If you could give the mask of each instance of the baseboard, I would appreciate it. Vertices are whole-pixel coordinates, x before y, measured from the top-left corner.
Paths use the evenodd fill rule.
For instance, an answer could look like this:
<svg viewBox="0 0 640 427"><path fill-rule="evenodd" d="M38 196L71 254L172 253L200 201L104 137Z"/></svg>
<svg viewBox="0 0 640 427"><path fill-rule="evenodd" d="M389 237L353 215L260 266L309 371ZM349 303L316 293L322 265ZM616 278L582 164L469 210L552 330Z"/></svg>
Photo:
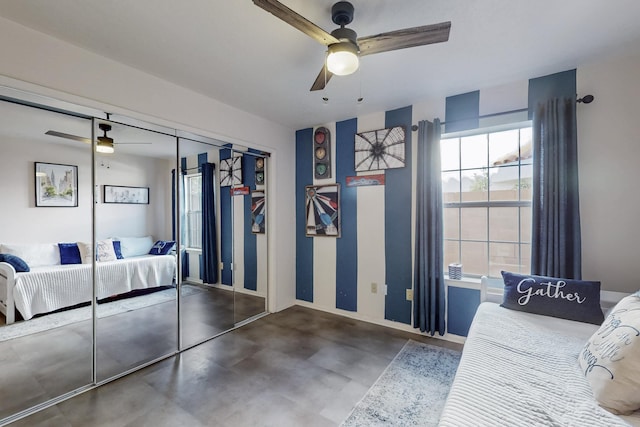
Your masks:
<svg viewBox="0 0 640 427"><path fill-rule="evenodd" d="M384 319L375 319L352 312L335 308L321 307L315 304L301 300L296 300L296 305L321 311L349 318L395 329L421 336L432 338L441 339L446 341L464 344L467 337L446 333L442 336L436 334L432 336L429 334L421 332L409 325Z"/></svg>

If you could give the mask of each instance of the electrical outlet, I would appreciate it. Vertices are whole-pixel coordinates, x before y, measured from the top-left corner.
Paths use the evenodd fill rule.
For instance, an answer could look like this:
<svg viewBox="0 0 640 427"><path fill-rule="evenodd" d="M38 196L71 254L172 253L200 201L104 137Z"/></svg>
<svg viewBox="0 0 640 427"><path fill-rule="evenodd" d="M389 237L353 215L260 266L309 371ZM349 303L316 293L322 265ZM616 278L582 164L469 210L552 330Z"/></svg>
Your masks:
<svg viewBox="0 0 640 427"><path fill-rule="evenodd" d="M378 287L377 283L373 282L371 284L371 293L375 293L374 294L378 292Z"/></svg>
<svg viewBox="0 0 640 427"><path fill-rule="evenodd" d="M406 300L411 301L413 300L413 289L406 289Z"/></svg>

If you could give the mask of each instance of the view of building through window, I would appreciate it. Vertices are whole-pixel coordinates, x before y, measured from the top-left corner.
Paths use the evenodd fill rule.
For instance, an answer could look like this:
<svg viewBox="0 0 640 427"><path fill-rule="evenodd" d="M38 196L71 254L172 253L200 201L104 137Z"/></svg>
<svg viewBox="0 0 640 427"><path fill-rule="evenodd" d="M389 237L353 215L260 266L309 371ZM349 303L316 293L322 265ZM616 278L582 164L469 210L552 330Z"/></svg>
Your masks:
<svg viewBox="0 0 640 427"><path fill-rule="evenodd" d="M444 134L441 141L442 186L444 207L444 255L445 271L450 263L462 263L463 275L500 277L500 270L530 273L531 213L532 151L532 131L530 121L508 127L488 128L467 132Z"/></svg>
<svg viewBox="0 0 640 427"><path fill-rule="evenodd" d="M185 238L187 247L195 249L202 249L202 199L201 195L202 191L202 178L201 174L193 174L185 176L185 191L186 197L185 208L186 234Z"/></svg>

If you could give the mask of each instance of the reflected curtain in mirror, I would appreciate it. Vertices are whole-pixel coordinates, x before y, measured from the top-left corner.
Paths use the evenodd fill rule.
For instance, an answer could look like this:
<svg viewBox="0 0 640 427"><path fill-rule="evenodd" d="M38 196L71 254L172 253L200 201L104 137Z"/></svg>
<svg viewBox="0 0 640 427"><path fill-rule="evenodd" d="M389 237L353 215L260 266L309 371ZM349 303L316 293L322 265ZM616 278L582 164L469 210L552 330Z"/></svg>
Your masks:
<svg viewBox="0 0 640 427"><path fill-rule="evenodd" d="M216 225L215 204L215 165L211 163L204 163L201 165L202 179L202 213L203 217L202 226L202 263L201 267L202 271L202 279L204 283L214 284L218 282L218 264L217 241Z"/></svg>
<svg viewBox="0 0 640 427"><path fill-rule="evenodd" d="M171 172L172 176L172 239L177 242L176 223L177 216L175 212L180 212L180 245L182 246L185 240L184 235L185 220L184 217L184 180L185 170L181 171L180 178L178 181L179 191L180 196L179 203L177 203L176 190L176 170L173 168ZM184 250L180 249L181 259L181 276L182 280L186 280L188 273L188 253Z"/></svg>
<svg viewBox="0 0 640 427"><path fill-rule="evenodd" d="M533 159L532 246L531 273L546 276L581 279L581 248L578 179L578 166L576 122L576 100L570 97L552 99L543 104L538 105L533 116Z"/></svg>
<svg viewBox="0 0 640 427"><path fill-rule="evenodd" d="M433 336L436 331L443 336L445 332L445 291L443 249L443 211L441 173L440 142L441 127L439 119L435 119L433 124L427 121L420 121L418 133L417 166L416 234L415 239L414 310L414 328L419 328L423 332L427 331Z"/></svg>

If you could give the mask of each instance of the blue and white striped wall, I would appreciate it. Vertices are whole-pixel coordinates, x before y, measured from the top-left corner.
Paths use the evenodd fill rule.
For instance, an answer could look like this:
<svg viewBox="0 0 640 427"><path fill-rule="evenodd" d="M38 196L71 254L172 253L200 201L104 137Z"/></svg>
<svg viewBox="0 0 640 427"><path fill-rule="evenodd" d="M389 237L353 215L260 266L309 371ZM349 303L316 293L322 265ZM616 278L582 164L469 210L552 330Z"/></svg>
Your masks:
<svg viewBox="0 0 640 427"><path fill-rule="evenodd" d="M411 323L411 302L406 300L406 290L412 288L412 150L412 107L407 107L382 114L347 120L323 125L330 130L332 138L332 178L316 181L313 176L312 140L314 128L304 129L296 132L296 230L297 236L296 295L298 300L305 301L324 309L335 309L358 313L366 317L381 318L407 324ZM346 187L346 177L356 175L354 168L354 139L357 132L380 129L404 124L407 130L406 168L385 171L386 186ZM341 238L305 237L304 189L306 185L318 185L340 183ZM371 293L371 283L377 283L378 293Z"/></svg>
<svg viewBox="0 0 640 427"><path fill-rule="evenodd" d="M217 230L219 238L218 249L220 273L218 283L213 285L228 289L232 286L235 291L266 296L267 290L267 246L266 235L262 234L258 235L251 232L251 194L231 196L230 187L219 187L219 161L231 157L231 149L223 148L219 150L211 150L194 156L190 156L182 159L182 167L187 168L189 173L195 173L200 164L207 162L216 164L216 189L218 196L216 207ZM202 283L201 258L201 251L189 251L187 280L198 283ZM249 187L251 191L256 190L254 170L256 160L252 155L243 156L243 185ZM236 157L243 154L235 152Z"/></svg>
<svg viewBox="0 0 640 427"><path fill-rule="evenodd" d="M296 298L300 304L385 324L390 322L404 329L411 328L412 303L406 300L406 290L412 288L415 211L416 163L413 154L416 150L417 133L411 131L411 126L421 120L439 117L450 123L445 132L489 126L528 119L526 111L507 116L478 118L483 115L526 108L529 100L536 99L548 92L558 93L558 88L575 93L575 70L566 72L426 102L395 110L373 114L334 123L317 125L329 128L332 135L332 178L324 180L313 180L313 127L296 131ZM355 175L353 161L354 133L391 127L403 124L407 131L406 168L372 172L385 173L386 186L345 188L345 177ZM305 237L304 186L336 183L341 183L342 238ZM459 282L448 285L448 334L465 336L480 300L479 284ZM377 283L378 293L372 293L371 283Z"/></svg>

